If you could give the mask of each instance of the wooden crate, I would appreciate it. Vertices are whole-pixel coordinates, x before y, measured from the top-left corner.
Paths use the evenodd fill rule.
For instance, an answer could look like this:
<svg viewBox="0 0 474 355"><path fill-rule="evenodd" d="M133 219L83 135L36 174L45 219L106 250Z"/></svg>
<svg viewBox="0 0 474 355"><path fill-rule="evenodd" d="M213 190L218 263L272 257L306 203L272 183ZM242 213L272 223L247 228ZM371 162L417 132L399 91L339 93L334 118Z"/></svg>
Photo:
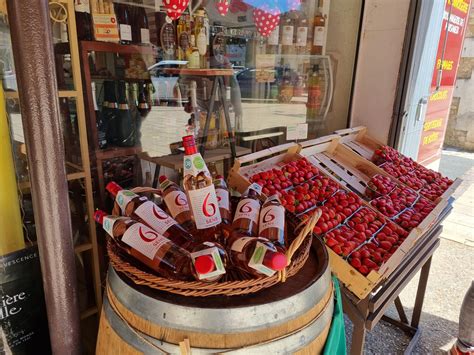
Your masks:
<svg viewBox="0 0 474 355"><path fill-rule="evenodd" d="M367 128L363 126L336 131L335 133L340 136L340 143L347 147L369 161L372 161L375 149L376 150L387 144L385 144L372 137L368 133ZM453 194L462 182L462 179L456 178L452 184L440 197L440 199L448 200L453 197ZM401 182L395 178L399 184L405 185Z"/></svg>
<svg viewBox="0 0 474 355"><path fill-rule="evenodd" d="M299 154L301 148L298 144L292 143L288 143L263 150L237 158L236 158L233 166L229 174L227 182L229 187L234 189L241 193L243 193L251 183L249 179L253 175L259 172L270 170L280 164L284 164L301 158ZM258 161L263 158L267 158L264 160Z"/></svg>
<svg viewBox="0 0 474 355"><path fill-rule="evenodd" d="M300 153L325 174L331 177L347 190L354 190L364 194L366 189L367 183L373 175L380 174L389 177L398 184L403 184L369 161L357 154L340 143L340 137L331 136L301 143L302 148ZM365 298L375 287L386 279L398 266L405 256L413 247L420 238L436 221L447 204L446 200L440 198L436 207L417 227L412 230L393 255L382 265L378 271L372 271L366 276L361 274L345 260L334 252L328 247L332 271L351 292L361 299ZM380 214L373 206L363 200L362 205ZM388 222L389 218L384 218Z"/></svg>

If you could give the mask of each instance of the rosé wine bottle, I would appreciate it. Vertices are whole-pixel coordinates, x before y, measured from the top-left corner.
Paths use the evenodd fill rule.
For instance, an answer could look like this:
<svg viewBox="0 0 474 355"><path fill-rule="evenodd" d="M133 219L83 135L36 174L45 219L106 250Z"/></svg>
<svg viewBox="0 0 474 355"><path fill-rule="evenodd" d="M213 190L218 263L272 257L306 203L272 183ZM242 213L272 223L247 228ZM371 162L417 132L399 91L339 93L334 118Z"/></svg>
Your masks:
<svg viewBox="0 0 474 355"><path fill-rule="evenodd" d="M271 276L277 271L284 269L287 265L287 258L280 248L276 246L270 241L264 238L242 236L234 239L229 250L229 254L233 265L238 268L255 276Z"/></svg>
<svg viewBox="0 0 474 355"><path fill-rule="evenodd" d="M232 224L232 234L237 233L243 235L256 237L258 233L258 223L261 206L261 203L259 199L261 192L261 187L257 184L254 183L243 193L237 206Z"/></svg>
<svg viewBox="0 0 474 355"><path fill-rule="evenodd" d="M265 238L277 245L284 248L285 246L285 208L281 204L277 195L274 195L267 198L263 205L260 213L259 226L259 237Z"/></svg>
<svg viewBox="0 0 474 355"><path fill-rule="evenodd" d="M196 227L193 221L192 217L192 213L189 206L188 200L186 195L177 184L171 181L162 175L159 179L164 201L167 208L171 216L182 226L187 230L191 232L195 231Z"/></svg>
<svg viewBox="0 0 474 355"><path fill-rule="evenodd" d="M212 255L206 255L198 256L193 259L189 253L155 231L143 224L127 217L108 216L105 212L99 210L95 212L94 218L104 229L121 248L133 257L164 277L171 279L185 280L196 279L200 280L204 276L209 275L215 272L217 268L223 267L223 265L215 265Z"/></svg>
<svg viewBox="0 0 474 355"><path fill-rule="evenodd" d="M193 136L185 136L183 139L183 146L185 150L183 176L183 186L187 195L198 233L197 237L203 241L215 241L219 239L220 235L220 230L219 226L222 222L215 188L212 179L204 160L198 151Z"/></svg>

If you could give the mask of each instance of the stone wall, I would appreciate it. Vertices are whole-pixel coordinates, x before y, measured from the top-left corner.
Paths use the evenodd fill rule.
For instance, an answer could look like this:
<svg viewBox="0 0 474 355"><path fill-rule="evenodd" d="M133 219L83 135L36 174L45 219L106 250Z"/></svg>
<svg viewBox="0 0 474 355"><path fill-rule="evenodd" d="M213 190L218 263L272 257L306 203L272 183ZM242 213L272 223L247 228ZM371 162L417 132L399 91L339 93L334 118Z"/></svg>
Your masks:
<svg viewBox="0 0 474 355"><path fill-rule="evenodd" d="M450 147L455 147L463 150L474 151L474 4L470 12L470 16L458 70L456 84L448 122L444 145Z"/></svg>

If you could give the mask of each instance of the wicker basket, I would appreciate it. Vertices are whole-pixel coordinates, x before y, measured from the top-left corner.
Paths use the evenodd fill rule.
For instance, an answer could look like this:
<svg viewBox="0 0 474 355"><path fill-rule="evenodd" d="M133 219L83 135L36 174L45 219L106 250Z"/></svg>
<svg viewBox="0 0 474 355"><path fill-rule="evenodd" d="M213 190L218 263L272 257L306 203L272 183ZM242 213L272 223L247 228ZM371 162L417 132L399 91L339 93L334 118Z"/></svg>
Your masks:
<svg viewBox="0 0 474 355"><path fill-rule="evenodd" d="M283 270L270 277L251 278L239 275L241 279L237 280L216 282L184 281L167 279L148 272L146 268L125 254L114 242L109 239L107 245L107 249L111 264L115 270L124 275L133 282L138 285L144 285L158 290L186 296L203 297L207 296L224 295L228 296L241 295L253 293L272 286L280 282L285 282L287 278L296 274L304 265L309 255L313 235L312 231L322 212L318 209L313 215L311 219L306 223L291 243L286 253L288 261L288 266ZM137 193L159 192L150 188L143 188L139 187L131 190ZM119 209L115 204L113 213L119 215ZM297 230L295 227L290 229Z"/></svg>

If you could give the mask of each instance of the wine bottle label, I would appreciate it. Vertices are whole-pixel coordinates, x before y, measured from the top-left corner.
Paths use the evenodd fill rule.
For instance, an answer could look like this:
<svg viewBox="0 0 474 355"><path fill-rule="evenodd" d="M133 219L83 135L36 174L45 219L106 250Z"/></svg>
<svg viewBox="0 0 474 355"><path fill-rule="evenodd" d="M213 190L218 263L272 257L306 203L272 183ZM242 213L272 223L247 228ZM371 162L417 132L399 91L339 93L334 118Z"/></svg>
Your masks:
<svg viewBox="0 0 474 355"><path fill-rule="evenodd" d="M269 228L277 228L284 231L285 215L285 210L283 206L271 205L266 207L261 210L260 214L259 229L259 233Z"/></svg>
<svg viewBox="0 0 474 355"><path fill-rule="evenodd" d="M164 198L165 203L168 208L170 213L173 218L176 218L180 213L189 211L190 210L187 198L184 192L180 191L172 191L167 194Z"/></svg>
<svg viewBox="0 0 474 355"><path fill-rule="evenodd" d="M200 256L208 255L212 257L214 262L215 269L207 274L201 274L196 271L199 280L207 279L211 279L215 277L226 273L219 251L217 247L210 247L210 248L191 253L191 257L194 264L196 258ZM213 243L208 243L211 244Z"/></svg>
<svg viewBox="0 0 474 355"><path fill-rule="evenodd" d="M269 249L269 247L262 243L258 242L257 241L254 251L250 260L248 264L248 266L254 269L260 273L263 274L267 276L272 276L274 275L276 271L267 267L263 264L264 257L266 253Z"/></svg>
<svg viewBox="0 0 474 355"><path fill-rule="evenodd" d="M260 205L259 201L251 198L245 198L240 201L237 206L234 218L234 222L237 220L242 218L247 219L255 223L258 223L258 219L259 215Z"/></svg>
<svg viewBox="0 0 474 355"><path fill-rule="evenodd" d="M228 191L220 188L216 188L216 194L219 206L221 208L228 210L230 210L229 193Z"/></svg>
<svg viewBox="0 0 474 355"><path fill-rule="evenodd" d="M124 24L120 24L119 28L120 30L120 36L121 40L127 41L131 41L132 39L132 35L131 26L129 25Z"/></svg>
<svg viewBox="0 0 474 355"><path fill-rule="evenodd" d="M114 237L113 232L113 227L115 223L119 220L129 220L129 218L125 217L110 216L106 216L103 220L103 229L112 237Z"/></svg>
<svg viewBox="0 0 474 355"><path fill-rule="evenodd" d="M282 39L282 44L285 45L293 45L294 26L290 26L283 26Z"/></svg>
<svg viewBox="0 0 474 355"><path fill-rule="evenodd" d="M135 214L139 217L146 223L154 230L160 234L164 235L169 228L178 223L159 207L151 201L147 201L141 205L135 210Z"/></svg>
<svg viewBox="0 0 474 355"><path fill-rule="evenodd" d="M159 249L165 247L171 243L169 240L145 225L140 223L135 223L126 230L122 237L121 241L136 250L150 259L153 260Z"/></svg>
<svg viewBox="0 0 474 355"><path fill-rule="evenodd" d="M182 52L186 52L189 47L190 43L189 44L190 40L189 33L185 32L183 32L179 34L178 39L178 43L179 47L184 51Z"/></svg>
<svg viewBox="0 0 474 355"><path fill-rule="evenodd" d="M209 185L209 186L196 190L188 190L189 201L196 225L197 229L206 229L220 224L222 220L218 206L218 203L214 185Z"/></svg>
<svg viewBox="0 0 474 355"><path fill-rule="evenodd" d="M302 47L306 46L308 33L308 27L298 27L297 30L297 40L296 45Z"/></svg>
<svg viewBox="0 0 474 355"><path fill-rule="evenodd" d="M276 26L274 30L273 30L268 38L268 45L278 45L279 43L279 26Z"/></svg>
<svg viewBox="0 0 474 355"><path fill-rule="evenodd" d="M324 44L325 31L325 27L319 26L315 26L314 30L313 45L316 46L323 46Z"/></svg>
<svg viewBox="0 0 474 355"><path fill-rule="evenodd" d="M124 212L125 214L125 209L128 203L135 198L139 196L131 191L127 190L122 190L117 193L116 197L116 201L120 208L123 214Z"/></svg>
<svg viewBox="0 0 474 355"><path fill-rule="evenodd" d="M143 28L140 29L141 43L148 44L150 43L150 33L149 29Z"/></svg>
<svg viewBox="0 0 474 355"><path fill-rule="evenodd" d="M201 56L205 55L207 51L207 42L204 28L202 28L199 33L196 40L196 45Z"/></svg>
<svg viewBox="0 0 474 355"><path fill-rule="evenodd" d="M74 3L74 8L76 12L83 12L90 13L90 9L89 0L75 0Z"/></svg>
<svg viewBox="0 0 474 355"><path fill-rule="evenodd" d="M233 242L231 246L231 250L237 252L241 252L248 243L255 239L255 237L241 237Z"/></svg>
<svg viewBox="0 0 474 355"><path fill-rule="evenodd" d="M190 175L191 175L195 176L201 172L205 172L209 175L209 171L200 153L195 153L197 154L189 155L185 155L184 158L183 165L184 167L183 172L183 176Z"/></svg>

